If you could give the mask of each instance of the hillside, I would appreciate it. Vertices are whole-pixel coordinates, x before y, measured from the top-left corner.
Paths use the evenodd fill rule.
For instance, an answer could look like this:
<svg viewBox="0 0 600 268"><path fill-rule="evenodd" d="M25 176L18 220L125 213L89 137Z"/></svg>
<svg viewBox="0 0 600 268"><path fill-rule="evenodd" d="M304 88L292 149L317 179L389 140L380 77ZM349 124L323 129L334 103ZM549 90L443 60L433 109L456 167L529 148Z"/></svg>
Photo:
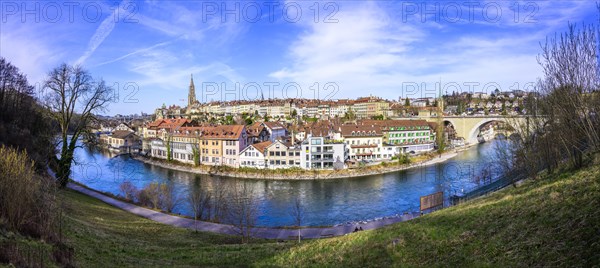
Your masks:
<svg viewBox="0 0 600 268"><path fill-rule="evenodd" d="M378 230L360 232L341 237L296 243L256 240L249 244L239 245L239 238L205 233L197 233L160 224L126 213L86 196L67 190L62 195L67 206L64 230L67 243L74 248L75 265L83 267L134 266L274 266L282 267L331 266L341 267L355 266L497 266L501 267L528 266L591 266L600 264L600 165L576 171L564 171L560 174L526 182L516 188L511 187L500 192L406 222L397 224ZM21 243L43 248L45 244L18 237ZM50 256L43 261L48 265ZM3 233L0 241L7 239Z"/></svg>

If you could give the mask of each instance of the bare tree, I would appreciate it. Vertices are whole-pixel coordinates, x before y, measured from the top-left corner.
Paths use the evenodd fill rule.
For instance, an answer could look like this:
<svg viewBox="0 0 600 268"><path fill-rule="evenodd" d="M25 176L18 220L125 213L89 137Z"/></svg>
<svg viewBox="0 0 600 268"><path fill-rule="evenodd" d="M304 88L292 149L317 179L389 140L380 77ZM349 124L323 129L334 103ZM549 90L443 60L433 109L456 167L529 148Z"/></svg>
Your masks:
<svg viewBox="0 0 600 268"><path fill-rule="evenodd" d="M0 55L0 143L9 146L26 150L29 157L35 161L35 168L38 172L42 173L46 172L49 162L48 160L55 154L54 138L55 130L52 120L48 116L48 111L41 106L34 97L34 87L30 85L25 74L20 72L18 68L2 57Z"/></svg>
<svg viewBox="0 0 600 268"><path fill-rule="evenodd" d="M196 187L188 192L187 201L191 208L194 215L194 220L196 221L201 220L206 218L210 218L211 200L211 193L205 190L198 187Z"/></svg>
<svg viewBox="0 0 600 268"><path fill-rule="evenodd" d="M600 83L600 79L598 71L598 45L597 40L599 28L595 25L581 25L569 24L568 31L547 39L542 48L542 52L538 57L538 61L542 67L545 75L538 85L545 100L541 104L542 109L548 117L548 124L552 127L545 129L544 134L553 134L553 139L546 141L547 149L559 150L567 153L567 157L573 162L574 166L578 167L582 166L582 157L585 151L589 149L596 152L600 147L600 122L599 115L600 109L597 96Z"/></svg>
<svg viewBox="0 0 600 268"><path fill-rule="evenodd" d="M50 110L54 112L52 114L60 128L60 157L54 157L58 167L57 174L58 183L61 187L65 187L68 182L71 171L71 166L74 159L73 153L77 146L77 141L82 134L88 130L88 125L96 119L94 113L105 110L106 107L111 99L112 88L106 85L102 79L98 80L94 80L88 72L79 66L70 66L66 64L62 64L50 72L44 86L46 93L44 97L45 103Z"/></svg>
<svg viewBox="0 0 600 268"><path fill-rule="evenodd" d="M598 90L600 85L600 77L598 71L598 44L599 28L594 25L581 25L569 24L567 32L548 37L541 47L542 51L538 57L538 61L544 72L544 77L539 80L535 92L529 92L524 101L525 110L528 116L525 122L518 124L512 124L514 131L518 134L512 143L514 155L513 170L535 177L538 172L544 169L551 173L560 163L569 161L576 168L583 166L583 158L587 153L600 150L600 99Z"/></svg>
<svg viewBox="0 0 600 268"><path fill-rule="evenodd" d="M159 183L155 182L152 182L144 187L144 188L137 193L137 198L138 202L145 206L147 206L151 207L155 209L159 209L161 206L161 198L160 187Z"/></svg>
<svg viewBox="0 0 600 268"><path fill-rule="evenodd" d="M123 181L125 182L121 183L119 187L121 192L126 200L128 200L134 202L138 191L136 187L129 181Z"/></svg>
<svg viewBox="0 0 600 268"><path fill-rule="evenodd" d="M166 212L170 213L181 203L181 199L172 183L162 183L160 186L160 200L161 206Z"/></svg>
<svg viewBox="0 0 600 268"><path fill-rule="evenodd" d="M221 222L227 215L228 205L228 199L225 185L223 181L219 179L215 181L212 185L212 215L212 220L215 222Z"/></svg>
<svg viewBox="0 0 600 268"><path fill-rule="evenodd" d="M305 216L305 208L301 201L299 197L296 197L293 204L291 209L290 214L293 218L296 228L298 228L298 241L300 244L301 238L301 226Z"/></svg>
<svg viewBox="0 0 600 268"><path fill-rule="evenodd" d="M236 231L242 238L242 243L247 243L252 235L252 231L257 219L258 205L257 199L251 187L246 182L237 182L234 188L230 195L230 205L228 208L230 219Z"/></svg>

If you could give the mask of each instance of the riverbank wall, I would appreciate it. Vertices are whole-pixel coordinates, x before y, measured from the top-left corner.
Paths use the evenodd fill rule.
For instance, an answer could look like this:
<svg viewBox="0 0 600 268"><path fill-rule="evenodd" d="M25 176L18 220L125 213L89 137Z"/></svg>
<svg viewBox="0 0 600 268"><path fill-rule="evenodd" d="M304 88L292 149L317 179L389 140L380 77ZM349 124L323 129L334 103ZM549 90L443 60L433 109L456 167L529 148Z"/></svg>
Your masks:
<svg viewBox="0 0 600 268"><path fill-rule="evenodd" d="M225 168L201 166L197 167L175 163L171 163L139 155L132 155L132 158L144 163L169 169L197 174L218 176L247 179L288 180L313 180L336 179L359 177L384 174L441 163L456 156L458 152L452 151L432 158L425 161L403 165L394 164L390 163L386 166L381 165L373 166L367 166L363 168L336 170L308 170L304 171L272 170L267 169L263 170L257 170L257 172L237 170L233 168Z"/></svg>

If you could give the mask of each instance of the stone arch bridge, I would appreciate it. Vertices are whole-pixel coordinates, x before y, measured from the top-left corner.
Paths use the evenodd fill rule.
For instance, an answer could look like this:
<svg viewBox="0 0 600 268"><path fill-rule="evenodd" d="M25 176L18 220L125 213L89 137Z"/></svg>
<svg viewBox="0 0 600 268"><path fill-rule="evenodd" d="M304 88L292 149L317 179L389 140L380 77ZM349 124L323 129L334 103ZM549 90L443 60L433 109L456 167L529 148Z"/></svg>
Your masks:
<svg viewBox="0 0 600 268"><path fill-rule="evenodd" d="M454 128L458 137L464 138L466 143L471 144L479 142L477 138L480 131L481 127L490 122L504 122L513 127L518 128L525 125L528 116L511 116L489 115L486 116L444 116L441 120L445 123L450 123ZM432 116L420 116L419 119L423 119L429 122L438 122L439 118ZM414 118L402 118L405 119L416 119Z"/></svg>

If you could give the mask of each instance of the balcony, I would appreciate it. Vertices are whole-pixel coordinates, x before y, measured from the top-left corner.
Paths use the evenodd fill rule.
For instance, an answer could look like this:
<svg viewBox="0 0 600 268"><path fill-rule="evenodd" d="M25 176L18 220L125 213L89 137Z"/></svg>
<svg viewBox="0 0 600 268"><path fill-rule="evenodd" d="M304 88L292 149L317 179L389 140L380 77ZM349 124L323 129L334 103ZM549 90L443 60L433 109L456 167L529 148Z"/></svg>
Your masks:
<svg viewBox="0 0 600 268"><path fill-rule="evenodd" d="M350 145L351 148L374 148L378 147L378 144L361 144L357 145Z"/></svg>
<svg viewBox="0 0 600 268"><path fill-rule="evenodd" d="M333 162L334 160L334 158L332 157L329 157L325 158L319 158L311 159L311 162Z"/></svg>

